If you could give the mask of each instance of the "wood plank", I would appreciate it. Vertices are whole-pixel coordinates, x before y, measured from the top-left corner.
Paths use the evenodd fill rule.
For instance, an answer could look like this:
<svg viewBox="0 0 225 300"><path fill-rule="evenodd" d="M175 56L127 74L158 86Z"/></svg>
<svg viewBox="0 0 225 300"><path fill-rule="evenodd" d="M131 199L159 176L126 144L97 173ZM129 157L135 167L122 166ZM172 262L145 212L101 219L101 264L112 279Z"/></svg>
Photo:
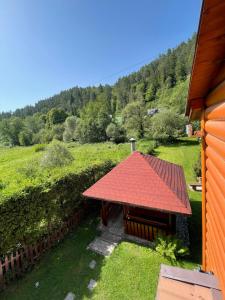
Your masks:
<svg viewBox="0 0 225 300"><path fill-rule="evenodd" d="M173 279L187 283L199 285L216 289L220 290L220 286L218 280L215 276L200 272L196 271L193 271L181 268L168 266L163 264L161 265L160 276L167 278Z"/></svg>

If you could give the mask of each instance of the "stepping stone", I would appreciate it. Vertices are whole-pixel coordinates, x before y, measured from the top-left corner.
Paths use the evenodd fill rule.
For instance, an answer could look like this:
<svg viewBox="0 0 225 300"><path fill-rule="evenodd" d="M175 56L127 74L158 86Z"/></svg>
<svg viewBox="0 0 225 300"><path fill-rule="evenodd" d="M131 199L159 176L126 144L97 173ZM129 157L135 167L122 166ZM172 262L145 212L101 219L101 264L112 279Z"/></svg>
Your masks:
<svg viewBox="0 0 225 300"><path fill-rule="evenodd" d="M71 292L69 292L65 298L64 300L74 300L75 299L75 295Z"/></svg>
<svg viewBox="0 0 225 300"><path fill-rule="evenodd" d="M93 269L94 269L96 265L96 261L94 260L92 260L89 265L90 268Z"/></svg>
<svg viewBox="0 0 225 300"><path fill-rule="evenodd" d="M91 279L88 285L88 289L91 291L97 286L97 282L95 280Z"/></svg>
<svg viewBox="0 0 225 300"><path fill-rule="evenodd" d="M122 240L122 236L113 234L109 232L106 231L102 233L101 238L102 239L109 242L117 243L121 241Z"/></svg>
<svg viewBox="0 0 225 300"><path fill-rule="evenodd" d="M92 242L91 242L87 248L88 249L89 249L96 252L101 255L106 256L110 256L113 251L117 244L118 243L109 242L104 240L99 237L98 237Z"/></svg>

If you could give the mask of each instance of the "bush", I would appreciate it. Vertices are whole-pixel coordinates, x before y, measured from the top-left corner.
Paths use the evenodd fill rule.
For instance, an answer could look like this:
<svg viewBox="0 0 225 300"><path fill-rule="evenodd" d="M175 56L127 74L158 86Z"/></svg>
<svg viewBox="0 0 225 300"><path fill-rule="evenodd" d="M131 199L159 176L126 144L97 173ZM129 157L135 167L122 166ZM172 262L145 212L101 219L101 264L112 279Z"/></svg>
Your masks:
<svg viewBox="0 0 225 300"><path fill-rule="evenodd" d="M3 190L6 186L6 185L0 178L0 190Z"/></svg>
<svg viewBox="0 0 225 300"><path fill-rule="evenodd" d="M155 155L156 154L155 151L156 146L157 148L157 143L158 142L154 141L150 143L148 147L146 153L147 151L147 154L151 155Z"/></svg>
<svg viewBox="0 0 225 300"><path fill-rule="evenodd" d="M189 255L189 249L183 245L183 242L179 239L175 237L171 236L159 236L156 241L155 250L161 255L165 257L173 262L175 262L178 258L183 257Z"/></svg>
<svg viewBox="0 0 225 300"><path fill-rule="evenodd" d="M46 149L46 145L44 144L38 144L34 146L34 151L36 152L40 152L45 150Z"/></svg>
<svg viewBox="0 0 225 300"><path fill-rule="evenodd" d="M74 159L72 155L68 149L62 144L58 142L52 142L48 147L46 152L43 156L40 162L41 167L47 168L51 168L60 167L70 164Z"/></svg>
<svg viewBox="0 0 225 300"><path fill-rule="evenodd" d="M34 159L28 162L22 167L18 168L17 171L18 172L28 178L35 178L36 174L37 176L38 168L38 161Z"/></svg>
<svg viewBox="0 0 225 300"><path fill-rule="evenodd" d="M65 122L65 131L63 133L63 141L66 142L70 142L75 140L76 138L76 134L77 118L74 116L68 116Z"/></svg>
<svg viewBox="0 0 225 300"><path fill-rule="evenodd" d="M42 185L32 187L28 187L14 195L4 199L1 203L0 208L0 256L8 252L14 251L20 247L31 243L35 243L39 238L48 233L49 228L56 228L70 216L80 207L82 206L84 200L81 193L104 175L111 170L113 166L112 162L108 161L103 163L93 166L77 174L68 174L59 180L52 182L43 182Z"/></svg>
<svg viewBox="0 0 225 300"><path fill-rule="evenodd" d="M202 173L201 172L201 157L199 154L198 160L194 163L193 168L194 173L196 178L199 177L201 177Z"/></svg>

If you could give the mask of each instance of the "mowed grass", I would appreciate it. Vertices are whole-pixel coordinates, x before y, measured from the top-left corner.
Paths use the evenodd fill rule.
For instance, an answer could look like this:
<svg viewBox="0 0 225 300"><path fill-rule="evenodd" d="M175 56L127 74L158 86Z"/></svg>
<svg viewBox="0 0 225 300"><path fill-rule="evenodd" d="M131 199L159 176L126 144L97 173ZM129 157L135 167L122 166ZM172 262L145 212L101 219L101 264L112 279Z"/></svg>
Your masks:
<svg viewBox="0 0 225 300"><path fill-rule="evenodd" d="M153 250L142 246L127 242L123 242L117 247L109 258L104 258L86 249L87 245L93 240L96 235L96 217L92 217L87 220L76 230L57 246L43 257L30 273L26 274L24 278L12 283L8 286L7 290L0 294L0 299L7 300L48 299L53 300L64 299L68 292L72 292L76 295L76 299L96 299L100 300L129 299L155 299L156 290L160 265L162 263L170 264L170 262L160 256ZM183 166L187 180L187 182L194 181L194 175L192 171L192 166L198 155L199 151L199 144L194 140L183 139L178 143L167 146L162 146L157 149L156 153L159 157ZM191 256L187 259L181 260L178 264L183 267L190 268L195 268L201 263L200 259L201 255L201 194L197 192L189 192L193 213L190 222ZM97 286L92 293L88 291L87 286L90 279L94 279L98 282ZM96 269L92 270L87 266L93 258L97 261L97 265ZM127 148L121 156L121 159L129 154L129 144ZM37 281L41 284L38 288L34 287Z"/></svg>

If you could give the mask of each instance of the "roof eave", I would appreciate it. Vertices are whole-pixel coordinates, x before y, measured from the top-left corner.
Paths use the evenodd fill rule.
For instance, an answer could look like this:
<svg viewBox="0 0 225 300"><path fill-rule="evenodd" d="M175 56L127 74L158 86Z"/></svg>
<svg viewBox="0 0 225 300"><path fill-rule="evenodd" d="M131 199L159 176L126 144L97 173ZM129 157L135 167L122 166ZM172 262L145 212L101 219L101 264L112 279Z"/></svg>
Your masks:
<svg viewBox="0 0 225 300"><path fill-rule="evenodd" d="M182 215L191 216L192 214L192 212L191 207L185 209L188 211L184 212L183 212L172 210L163 209L149 206L143 206L145 205L131 203L127 201L126 202L121 200L109 199L99 197L95 196L88 195L84 193L83 192L82 195L87 198L93 199L101 201L105 201L114 203L124 205L129 205L135 207L139 207L141 208L154 210L158 211L162 211L167 213L178 214Z"/></svg>

